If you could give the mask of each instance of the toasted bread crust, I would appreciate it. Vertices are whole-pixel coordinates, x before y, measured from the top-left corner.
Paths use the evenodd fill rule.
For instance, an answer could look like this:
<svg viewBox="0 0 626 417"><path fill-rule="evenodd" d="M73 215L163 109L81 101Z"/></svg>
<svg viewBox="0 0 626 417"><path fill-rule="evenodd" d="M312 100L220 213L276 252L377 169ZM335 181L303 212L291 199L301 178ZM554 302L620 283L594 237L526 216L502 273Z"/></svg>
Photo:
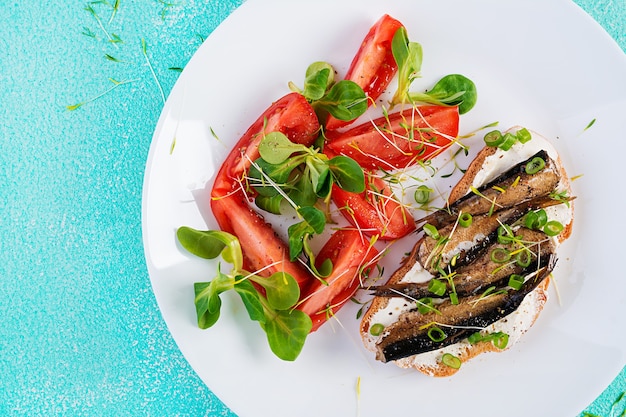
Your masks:
<svg viewBox="0 0 626 417"><path fill-rule="evenodd" d="M447 202L452 203L467 194L470 190L474 179L483 166L487 158L495 153L498 148L484 147L470 164L464 175L451 191ZM413 368L427 375L439 377L453 376L458 370L447 366L439 362L435 365L428 365L421 363L415 358L420 355L415 355L393 362L401 368ZM371 350L375 350L375 345L369 333L371 319L374 314L387 306L390 298L382 297L374 297L370 307L362 319L360 327L361 335L366 347ZM523 334L533 325L540 314L548 298L548 288L551 279L547 278L531 293L534 297L531 308L532 317L527 328L522 329ZM458 356L463 363L483 353L502 351L490 342L481 342L473 345L463 345ZM414 253L420 245L421 240L416 243L410 256L406 257L399 269L389 278L388 284L398 283L415 264L417 258ZM569 179L559 156L555 161L560 170L561 178L561 186L571 192ZM556 239L561 243L571 236L573 221L573 215L571 220Z"/></svg>

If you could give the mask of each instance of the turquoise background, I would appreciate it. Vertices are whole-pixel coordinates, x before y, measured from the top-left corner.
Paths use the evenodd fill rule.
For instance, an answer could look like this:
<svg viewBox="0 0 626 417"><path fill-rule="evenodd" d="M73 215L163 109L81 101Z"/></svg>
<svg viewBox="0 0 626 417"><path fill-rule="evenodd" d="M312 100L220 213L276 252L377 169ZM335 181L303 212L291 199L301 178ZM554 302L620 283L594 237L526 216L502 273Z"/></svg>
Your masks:
<svg viewBox="0 0 626 417"><path fill-rule="evenodd" d="M186 63L211 31L239 5L243 0L196 1L190 0L125 0L52 2L0 0L0 269L0 416L139 416L234 416L204 385L180 354L161 316L151 288L143 253L141 223L141 200L143 176L150 143L164 101ZM626 51L626 0L576 0ZM626 400L613 404L626 387L626 370L585 411L602 416L619 415L626 406ZM72 111L66 106L85 103Z"/></svg>

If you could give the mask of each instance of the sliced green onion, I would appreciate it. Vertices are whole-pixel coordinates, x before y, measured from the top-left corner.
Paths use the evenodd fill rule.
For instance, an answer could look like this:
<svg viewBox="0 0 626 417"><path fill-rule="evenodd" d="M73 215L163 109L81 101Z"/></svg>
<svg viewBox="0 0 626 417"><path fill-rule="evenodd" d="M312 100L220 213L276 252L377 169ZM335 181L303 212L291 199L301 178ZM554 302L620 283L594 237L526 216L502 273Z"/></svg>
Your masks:
<svg viewBox="0 0 626 417"><path fill-rule="evenodd" d="M424 204L428 203L430 198L430 194L432 190L428 187L424 185L420 185L415 191L414 196L415 201L419 204Z"/></svg>
<svg viewBox="0 0 626 417"><path fill-rule="evenodd" d="M462 362L460 358L449 353L444 353L441 359L442 363L447 366L454 369L459 369L461 366Z"/></svg>
<svg viewBox="0 0 626 417"><path fill-rule="evenodd" d="M498 235L497 239L498 243L503 244L507 244L512 242L513 240L514 235L511 227L507 225L500 225L497 230Z"/></svg>
<svg viewBox="0 0 626 417"><path fill-rule="evenodd" d="M545 162L542 158L538 157L534 157L526 164L525 168L525 172L530 175L535 174L540 171L545 167Z"/></svg>
<svg viewBox="0 0 626 417"><path fill-rule="evenodd" d="M458 305L459 303L458 294L455 292L453 292L449 294L450 300L452 305Z"/></svg>
<svg viewBox="0 0 626 417"><path fill-rule="evenodd" d="M471 334L468 338L468 342L473 345L474 344L481 342L484 339L481 333L479 332L478 332Z"/></svg>
<svg viewBox="0 0 626 417"><path fill-rule="evenodd" d="M560 222L553 220L554 221L549 221L544 225L543 230L544 233L549 236L557 236L563 231L564 227Z"/></svg>
<svg viewBox="0 0 626 417"><path fill-rule="evenodd" d="M489 336L492 338L492 342L495 347L499 349L505 349L508 344L509 336L508 334L502 332L493 333L493 334Z"/></svg>
<svg viewBox="0 0 626 417"><path fill-rule="evenodd" d="M470 344L474 344L485 341L491 341L494 346L500 349L504 349L508 345L509 335L505 333L501 332L496 332L485 335L483 335L479 332L476 332L468 337L468 341Z"/></svg>
<svg viewBox="0 0 626 417"><path fill-rule="evenodd" d="M442 281L434 278L429 281L428 286L428 290L438 296L441 296L445 294L446 290L446 284Z"/></svg>
<svg viewBox="0 0 626 417"><path fill-rule="evenodd" d="M523 144L526 143L532 139L531 133L525 128L521 128L523 129L518 130L516 134L518 141Z"/></svg>
<svg viewBox="0 0 626 417"><path fill-rule="evenodd" d="M417 305L418 310L421 314L425 314L434 310L432 298L428 297L425 297L418 300Z"/></svg>
<svg viewBox="0 0 626 417"><path fill-rule="evenodd" d="M371 326L369 331L371 335L375 336L379 336L383 331L384 329L384 325L380 323L376 323Z"/></svg>
<svg viewBox="0 0 626 417"><path fill-rule="evenodd" d="M492 130L494 131L489 132L484 136L484 140L487 146L492 147L496 147L502 144L504 140L504 138L501 132L497 130Z"/></svg>
<svg viewBox="0 0 626 417"><path fill-rule="evenodd" d="M473 218L471 214L469 213L462 213L460 217L459 218L459 224L463 227L468 227L472 224L473 220Z"/></svg>
<svg viewBox="0 0 626 417"><path fill-rule="evenodd" d="M537 212L532 211L527 213L524 217L524 224L526 228L530 229L534 229L537 227L538 223L538 216Z"/></svg>
<svg viewBox="0 0 626 417"><path fill-rule="evenodd" d="M492 250L490 256L491 260L496 263L504 263L510 260L511 256L510 252L507 249L499 247Z"/></svg>
<svg viewBox="0 0 626 417"><path fill-rule="evenodd" d="M509 277L508 286L518 291L522 288L522 286L524 283L524 277L520 275L516 274L513 274Z"/></svg>
<svg viewBox="0 0 626 417"><path fill-rule="evenodd" d="M440 236L438 231L435 226L432 225L427 223L423 227L424 232L429 236L434 239L438 240Z"/></svg>
<svg viewBox="0 0 626 417"><path fill-rule="evenodd" d="M516 254L516 264L521 267L525 268L529 266L532 260L532 254L529 249L524 249L522 250Z"/></svg>
<svg viewBox="0 0 626 417"><path fill-rule="evenodd" d="M505 151L507 151L515 144L517 140L516 136L510 133L506 133L503 138L503 142L499 145L499 148Z"/></svg>
<svg viewBox="0 0 626 417"><path fill-rule="evenodd" d="M427 334L430 339L435 342L440 342L444 340L447 336L444 332L443 330L436 326L431 326L428 331Z"/></svg>

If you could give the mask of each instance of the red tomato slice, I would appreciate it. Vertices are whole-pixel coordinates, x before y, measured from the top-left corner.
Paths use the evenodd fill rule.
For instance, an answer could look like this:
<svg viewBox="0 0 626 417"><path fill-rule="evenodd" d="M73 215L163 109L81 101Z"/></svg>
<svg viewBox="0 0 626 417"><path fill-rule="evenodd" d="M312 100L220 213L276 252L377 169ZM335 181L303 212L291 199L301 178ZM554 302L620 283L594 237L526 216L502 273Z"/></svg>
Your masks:
<svg viewBox="0 0 626 417"><path fill-rule="evenodd" d="M346 303L361 285L360 278L364 268L368 269L376 267L374 260L379 252L369 244L371 243L357 231L340 229L334 233L320 251L316 259L318 266L328 258L333 262L333 270L330 276L326 278L327 285L319 281L312 282L307 292L302 294L302 302L297 308L310 316L313 322L313 327L311 331L315 331Z"/></svg>
<svg viewBox="0 0 626 417"><path fill-rule="evenodd" d="M391 46L392 40L397 30L403 26L401 22L385 14L372 26L365 37L346 74L345 79L353 81L359 85L370 99L368 105L380 96L396 73L398 68L392 53ZM330 116L326 123L326 130L333 130L347 125L352 122L341 121Z"/></svg>
<svg viewBox="0 0 626 417"><path fill-rule="evenodd" d="M433 157L449 146L459 133L459 115L457 107L449 107L428 105L403 110L354 127L344 132L327 132L327 147L335 153L346 155L357 161L365 169L383 169L388 170L409 167L418 161Z"/></svg>
<svg viewBox="0 0 626 417"><path fill-rule="evenodd" d="M244 269L251 272L262 271L261 276L269 276L276 272L283 271L293 276L298 283L302 292L314 278L299 262L289 262L289 248L275 232L270 224L266 223L262 216L249 206L246 201L247 199L242 189L238 189L224 197L211 200L212 211L221 229L236 236L239 240L244 258Z"/></svg>
<svg viewBox="0 0 626 417"><path fill-rule="evenodd" d="M397 239L407 235L416 229L415 221L409 211L395 198L388 184L380 178L366 172L366 190L362 193L351 193L334 186L331 194L333 201L347 220L368 236L378 234L380 239L385 240Z"/></svg>
<svg viewBox="0 0 626 417"><path fill-rule="evenodd" d="M239 140L225 160L217 174L212 193L212 197L218 197L229 192L234 184L250 168L250 163L259 157L258 146L261 140L264 126L267 133L277 131L283 133L293 142L310 146L316 138L319 131L319 122L315 112L304 96L298 93L290 93L275 102L260 115Z"/></svg>

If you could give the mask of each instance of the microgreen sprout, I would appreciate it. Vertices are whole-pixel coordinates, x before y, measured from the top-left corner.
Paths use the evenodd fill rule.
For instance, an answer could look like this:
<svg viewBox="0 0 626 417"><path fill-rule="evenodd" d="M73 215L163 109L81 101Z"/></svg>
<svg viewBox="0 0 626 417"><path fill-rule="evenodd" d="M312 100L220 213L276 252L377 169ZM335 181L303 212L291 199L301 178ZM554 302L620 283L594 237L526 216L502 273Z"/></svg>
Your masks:
<svg viewBox="0 0 626 417"><path fill-rule="evenodd" d="M131 83L139 79L128 80L122 81L117 81L111 78L108 79L114 84L110 88L99 94L91 98L73 105L66 106L66 110L73 111L83 106L84 105L94 101L104 96L118 87L122 85Z"/></svg>
<svg viewBox="0 0 626 417"><path fill-rule="evenodd" d="M216 278L208 282L198 282L194 284L196 313L199 327L205 329L214 325L219 320L222 301L219 295L233 289L240 297L251 320L258 322L266 334L269 345L273 353L283 360L292 361L297 358L312 327L311 317L301 311L293 308L300 298L300 289L294 278L287 273L279 271L267 277L243 270L243 255L239 241L235 236L223 231L203 231L181 226L177 231L177 239L188 252L205 259L214 259L221 255L222 259L232 265L232 270L228 273L223 273L219 264Z"/></svg>
<svg viewBox="0 0 626 417"><path fill-rule="evenodd" d="M82 34L88 37L95 38L96 38L96 34L89 28L85 26L83 28Z"/></svg>
<svg viewBox="0 0 626 417"><path fill-rule="evenodd" d="M549 194L549 197L553 200L558 201L564 203L567 207L571 207L570 206L571 197L568 194L567 190L562 190L564 191L554 191Z"/></svg>
<svg viewBox="0 0 626 417"><path fill-rule="evenodd" d="M596 122L596 118L595 118L591 120L583 130L584 131L585 131L592 127L595 123Z"/></svg>
<svg viewBox="0 0 626 417"><path fill-rule="evenodd" d="M441 361L443 364L451 368L455 369L459 369L461 366L462 362L460 358L449 353L444 353L442 356Z"/></svg>
<svg viewBox="0 0 626 417"><path fill-rule="evenodd" d="M160 13L161 19L165 20L167 12L172 8L181 4L177 2L169 2L162 0L158 0L159 3L163 5L163 7Z"/></svg>
<svg viewBox="0 0 626 417"><path fill-rule="evenodd" d="M148 66L157 86L161 96L163 104L165 104L165 97L164 92L158 79L149 58L147 52L147 46L144 38L142 38L141 41L141 46L144 57Z"/></svg>
<svg viewBox="0 0 626 417"><path fill-rule="evenodd" d="M114 43L114 39L104 26L100 17L92 5L95 3L91 3L86 5L84 9L90 14L93 16L101 30L105 35L107 39L117 47L117 45L115 41Z"/></svg>

